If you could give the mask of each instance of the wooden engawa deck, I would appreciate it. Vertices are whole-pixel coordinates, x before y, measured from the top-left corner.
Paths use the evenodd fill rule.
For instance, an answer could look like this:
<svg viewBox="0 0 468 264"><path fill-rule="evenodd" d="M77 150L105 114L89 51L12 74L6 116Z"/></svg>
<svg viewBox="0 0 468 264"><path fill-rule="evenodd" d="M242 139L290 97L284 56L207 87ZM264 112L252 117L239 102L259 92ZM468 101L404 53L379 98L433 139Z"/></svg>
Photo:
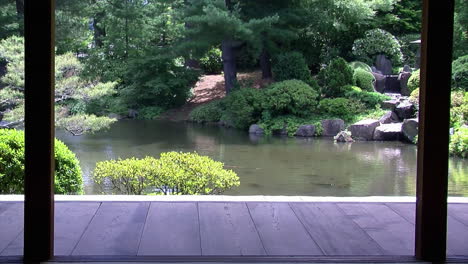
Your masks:
<svg viewBox="0 0 468 264"><path fill-rule="evenodd" d="M111 202L70 201L56 202L55 213L55 255L60 256L270 256L370 256L394 255L398 256L414 254L415 203L383 202L261 202L190 201L180 202L149 201L129 202L115 201ZM0 202L0 256L22 255L23 237L23 202ZM448 254L452 256L468 256L468 204L450 204L448 220Z"/></svg>

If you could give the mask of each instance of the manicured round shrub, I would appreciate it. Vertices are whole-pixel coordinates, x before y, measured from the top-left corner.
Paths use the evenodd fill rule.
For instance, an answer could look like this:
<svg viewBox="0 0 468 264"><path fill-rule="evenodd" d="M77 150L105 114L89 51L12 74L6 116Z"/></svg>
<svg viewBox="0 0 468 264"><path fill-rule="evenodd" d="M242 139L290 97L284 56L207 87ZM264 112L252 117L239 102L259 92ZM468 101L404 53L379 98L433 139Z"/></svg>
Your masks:
<svg viewBox="0 0 468 264"><path fill-rule="evenodd" d="M450 140L449 149L450 155L457 156L463 158L468 158L468 128L464 127L460 127L451 137Z"/></svg>
<svg viewBox="0 0 468 264"><path fill-rule="evenodd" d="M20 194L24 192L24 132L19 130L12 130L0 129L0 194ZM55 141L55 194L80 194L83 192L82 185L82 179L81 170L79 166L79 162L74 153L70 151L66 145L57 139Z"/></svg>
<svg viewBox="0 0 468 264"><path fill-rule="evenodd" d="M354 61L349 63L349 65L355 72L358 68L359 69L369 72L369 73L373 71L372 70L371 67L367 64L363 62L358 61Z"/></svg>
<svg viewBox="0 0 468 264"><path fill-rule="evenodd" d="M336 118L340 118L346 120L352 120L353 116L365 110L365 106L360 102L356 100L344 98L327 98L320 101L318 108L321 114L329 115Z"/></svg>
<svg viewBox="0 0 468 264"><path fill-rule="evenodd" d="M383 54L387 56L394 64L398 64L402 62L403 58L403 55L401 51L401 46L398 40L390 33L384 30L380 29L371 29L373 30L366 31L364 39L359 39L355 40L352 50L353 54L359 59L369 64L373 64L375 60L376 55Z"/></svg>
<svg viewBox="0 0 468 264"><path fill-rule="evenodd" d="M287 80L270 85L266 90L263 105L263 109L268 112L273 116L286 115L292 114L298 116L304 116L316 110L318 94L315 90L304 82L299 80Z"/></svg>
<svg viewBox="0 0 468 264"><path fill-rule="evenodd" d="M302 54L298 52L290 52L288 53L282 54L276 57L273 63L272 71L274 79L278 82L293 79L300 80L310 85L314 85L312 77L305 60Z"/></svg>
<svg viewBox="0 0 468 264"><path fill-rule="evenodd" d="M218 48L211 48L200 60L200 65L204 72L210 74L217 74L221 72L223 68L222 57L222 51Z"/></svg>
<svg viewBox="0 0 468 264"><path fill-rule="evenodd" d="M372 109L376 107L376 105L380 105L383 101L392 99L390 97L380 93L376 92L372 92L364 91L358 87L354 86L349 86L347 87L348 91L345 94L346 98L351 99L353 99L362 102L367 108L371 108Z"/></svg>
<svg viewBox="0 0 468 264"><path fill-rule="evenodd" d="M410 93L417 89L419 89L420 85L420 70L415 70L417 71L414 71L408 81L407 87L408 85L408 91L409 89Z"/></svg>
<svg viewBox="0 0 468 264"><path fill-rule="evenodd" d="M113 160L98 162L93 173L94 180L98 185L108 181L114 189L121 193L138 195L151 193L169 195L188 195L211 194L219 194L226 190L239 185L239 178L236 173L231 170L225 170L223 163L214 160L206 156L202 156L195 153L169 152L162 153L160 158L147 157L143 159L132 158L123 160Z"/></svg>
<svg viewBox="0 0 468 264"><path fill-rule="evenodd" d="M353 84L353 70L345 60L341 58L333 59L328 66L320 71L318 75L319 83L322 88L322 94L326 97L342 97L346 91L344 86Z"/></svg>
<svg viewBox="0 0 468 264"><path fill-rule="evenodd" d="M468 91L468 55L467 55L460 57L452 63L452 84L453 88L457 89L461 89L465 91Z"/></svg>
<svg viewBox="0 0 468 264"><path fill-rule="evenodd" d="M230 93L224 100L224 108L225 110L221 118L224 121L231 124L235 127L241 129L247 128L261 118L262 110L262 103L264 99L264 94L263 90L256 89L252 88L241 88Z"/></svg>
<svg viewBox="0 0 468 264"><path fill-rule="evenodd" d="M414 90L413 90L410 95L409 99L411 103L415 104L419 104L419 88L418 88Z"/></svg>
<svg viewBox="0 0 468 264"><path fill-rule="evenodd" d="M216 100L205 104L201 105L195 108L190 114L190 120L201 123L204 122L215 122L220 121L221 117L222 117L222 113L224 110L224 105L223 100Z"/></svg>
<svg viewBox="0 0 468 264"><path fill-rule="evenodd" d="M374 87L375 77L369 72L365 70L361 69L356 69L354 72L353 78L354 78L356 85L357 86L366 91L370 92L374 92Z"/></svg>

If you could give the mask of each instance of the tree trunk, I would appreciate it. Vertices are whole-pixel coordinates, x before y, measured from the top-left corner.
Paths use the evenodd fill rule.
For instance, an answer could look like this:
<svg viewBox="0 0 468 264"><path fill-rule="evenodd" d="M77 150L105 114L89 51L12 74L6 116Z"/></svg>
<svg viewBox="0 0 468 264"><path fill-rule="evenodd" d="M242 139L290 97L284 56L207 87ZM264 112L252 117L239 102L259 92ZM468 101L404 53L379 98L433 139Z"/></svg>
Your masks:
<svg viewBox="0 0 468 264"><path fill-rule="evenodd" d="M269 53L264 46L260 55L260 65L262 72L262 79L268 79L272 78L271 61L271 57Z"/></svg>
<svg viewBox="0 0 468 264"><path fill-rule="evenodd" d="M18 22L19 27L18 30L19 35L22 36L24 35L24 31L23 27L24 23L23 24L24 14L24 0L16 0L17 22L18 20Z"/></svg>
<svg viewBox="0 0 468 264"><path fill-rule="evenodd" d="M237 82L237 73L236 64L235 57L236 59L235 52L235 48L232 41L230 40L223 40L221 46L224 75L225 83L226 94L229 94L235 86Z"/></svg>

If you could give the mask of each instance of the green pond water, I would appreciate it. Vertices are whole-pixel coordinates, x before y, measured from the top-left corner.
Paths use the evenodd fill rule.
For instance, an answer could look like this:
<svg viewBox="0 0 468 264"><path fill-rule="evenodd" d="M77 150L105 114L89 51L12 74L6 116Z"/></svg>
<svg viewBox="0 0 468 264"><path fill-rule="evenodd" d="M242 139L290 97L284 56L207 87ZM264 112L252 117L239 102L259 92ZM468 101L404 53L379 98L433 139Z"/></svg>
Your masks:
<svg viewBox="0 0 468 264"><path fill-rule="evenodd" d="M235 171L240 178L241 185L224 193L228 195L299 195L322 196L406 196L415 194L416 162L417 150L414 145L398 142L374 142L334 143L332 139L320 138L254 137L243 131L181 122L124 120L116 123L107 131L92 135L74 136L62 131L57 131L57 137L66 143L79 159L83 172L85 187L85 194L113 193L109 186L98 186L93 183L91 176L96 162L110 159L151 156L158 157L161 152L172 151L194 151L225 163L226 167ZM468 196L468 160L450 158L449 196Z"/></svg>

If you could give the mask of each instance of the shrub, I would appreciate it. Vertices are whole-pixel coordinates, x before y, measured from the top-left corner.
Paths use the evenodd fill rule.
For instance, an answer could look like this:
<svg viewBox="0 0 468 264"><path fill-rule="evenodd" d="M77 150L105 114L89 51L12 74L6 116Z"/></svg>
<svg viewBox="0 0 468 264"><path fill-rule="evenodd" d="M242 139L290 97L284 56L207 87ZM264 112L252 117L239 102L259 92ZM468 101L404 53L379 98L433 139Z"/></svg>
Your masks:
<svg viewBox="0 0 468 264"><path fill-rule="evenodd" d="M380 105L383 101L392 99L390 97L380 93L376 92L372 92L362 91L359 87L353 86L347 86L346 90L348 90L345 94L346 98L353 99L357 100L365 104L367 108L375 108L376 105Z"/></svg>
<svg viewBox="0 0 468 264"><path fill-rule="evenodd" d="M279 82L282 81L294 79L300 80L312 86L315 86L315 82L312 78L309 70L305 60L302 54L298 52L291 52L283 54L276 57L272 69L273 76L275 80Z"/></svg>
<svg viewBox="0 0 468 264"><path fill-rule="evenodd" d="M224 99L225 111L221 119L230 123L235 127L240 129L244 129L249 127L253 123L260 119L262 111L262 103L264 99L264 94L263 90L256 89L252 88L242 88L232 92Z"/></svg>
<svg viewBox="0 0 468 264"><path fill-rule="evenodd" d="M357 61L352 61L354 62L350 62L349 65L354 71L358 70L358 69L366 71L370 73L372 72L372 71L371 67L367 64L363 62Z"/></svg>
<svg viewBox="0 0 468 264"><path fill-rule="evenodd" d="M19 194L24 192L24 132L19 130L12 130L0 129L0 194ZM80 194L83 192L82 185L82 179L81 170L79 166L79 162L74 153L70 151L66 145L57 139L55 141L55 194Z"/></svg>
<svg viewBox="0 0 468 264"><path fill-rule="evenodd" d="M407 87L408 85L408 91L409 89L410 93L417 89L419 89L420 85L420 70L415 70L417 71L414 71L408 81Z"/></svg>
<svg viewBox="0 0 468 264"><path fill-rule="evenodd" d="M265 92L265 97L263 105L263 109L268 112L273 116L288 115L290 114L300 116L304 116L316 110L318 94L314 89L302 81L298 80L287 80L270 85Z"/></svg>
<svg viewBox="0 0 468 264"><path fill-rule="evenodd" d="M417 34L409 34L397 36L399 42L401 46L401 50L403 55L403 64L411 65L415 65L416 63L416 59L417 51L419 47L411 42L415 41L416 40L421 39L421 35L419 33Z"/></svg>
<svg viewBox="0 0 468 264"><path fill-rule="evenodd" d="M216 122L221 120L222 114L224 110L223 104L223 100L216 100L205 104L201 105L195 108L190 114L190 118L192 121L199 122Z"/></svg>
<svg viewBox="0 0 468 264"><path fill-rule="evenodd" d="M57 121L57 126L64 129L72 134L76 136L82 135L88 133L94 133L101 130L109 128L111 124L117 121L115 118L100 117L93 115L77 114L75 115L71 115L67 117L61 119Z"/></svg>
<svg viewBox="0 0 468 264"><path fill-rule="evenodd" d="M381 29L373 29L365 32L365 36L363 39L359 39L355 40L353 46L352 51L356 58L360 59L369 64L373 64L376 55L383 54L387 56L394 64L398 64L402 62L403 58L403 55L401 51L401 47L399 42L393 35L386 31Z"/></svg>
<svg viewBox="0 0 468 264"><path fill-rule="evenodd" d="M365 107L362 103L356 100L344 98L335 98L331 99L327 98L322 100L321 100L318 107L321 114L324 114L343 119L348 120L352 119L354 115L363 111Z"/></svg>
<svg viewBox="0 0 468 264"><path fill-rule="evenodd" d="M415 104L419 104L419 88L418 88L414 90L413 90L410 95L409 99L411 103Z"/></svg>
<svg viewBox="0 0 468 264"><path fill-rule="evenodd" d="M353 77L357 86L364 90L369 92L373 92L374 90L374 86L375 78L370 72L360 69L355 69Z"/></svg>
<svg viewBox="0 0 468 264"><path fill-rule="evenodd" d="M160 108L162 107L154 106L146 106L148 107L144 107L138 110L138 119L145 120L152 120L154 119L162 113L164 112L164 109Z"/></svg>
<svg viewBox="0 0 468 264"><path fill-rule="evenodd" d="M323 130L321 123L319 119L309 118L301 118L296 116L288 115L286 116L280 116L268 119L269 120L264 120L259 124L264 130L265 134L271 134L275 130L281 130L285 128L287 132L288 136L294 136L300 126L303 125L313 124L316 128L315 135L320 136Z"/></svg>
<svg viewBox="0 0 468 264"><path fill-rule="evenodd" d="M468 128L464 127L463 127L459 129L451 136L450 141L449 150L451 155L456 156L463 158L468 158Z"/></svg>
<svg viewBox="0 0 468 264"><path fill-rule="evenodd" d="M468 91L468 55L467 55L460 57L452 63L452 84L453 88L457 89L461 89L465 91Z"/></svg>
<svg viewBox="0 0 468 264"><path fill-rule="evenodd" d="M177 65L173 59L168 56L159 54L155 54L144 58L132 60L129 64L128 70L126 74L126 80L121 91L122 96L129 107L137 109L147 106L156 106L167 109L183 105L189 99L191 87L197 82L200 72Z"/></svg>
<svg viewBox="0 0 468 264"><path fill-rule="evenodd" d="M222 57L222 51L218 48L211 48L200 60L200 65L204 72L210 74L217 74L221 72L223 68Z"/></svg>
<svg viewBox="0 0 468 264"><path fill-rule="evenodd" d="M205 156L201 156L196 153L169 152L163 153L159 159L148 157L140 159L133 158L124 160L112 160L97 163L93 175L95 182L101 184L106 181L110 183L117 190L122 193L131 194L137 194L152 193L168 195L178 195L219 194L226 190L239 185L239 179L235 172L223 168L224 164L213 160Z"/></svg>
<svg viewBox="0 0 468 264"><path fill-rule="evenodd" d="M326 97L342 97L345 92L344 86L353 84L353 71L352 69L345 60L341 58L333 59L328 66L320 71L318 76L320 85L322 86L322 94Z"/></svg>

